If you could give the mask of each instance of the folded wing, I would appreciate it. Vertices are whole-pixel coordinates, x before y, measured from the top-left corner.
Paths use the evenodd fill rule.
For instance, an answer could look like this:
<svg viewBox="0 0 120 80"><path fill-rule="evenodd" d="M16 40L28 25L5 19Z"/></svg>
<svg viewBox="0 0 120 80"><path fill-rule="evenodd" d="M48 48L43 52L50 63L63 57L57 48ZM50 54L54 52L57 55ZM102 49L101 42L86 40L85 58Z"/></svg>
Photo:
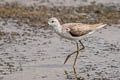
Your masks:
<svg viewBox="0 0 120 80"><path fill-rule="evenodd" d="M104 27L105 25L101 23L99 24L95 24L91 25L79 23L66 23L68 24L64 24L62 25L64 29L65 27L66 31L67 29L69 33L73 36L78 37L83 35L88 34L96 30L97 29Z"/></svg>

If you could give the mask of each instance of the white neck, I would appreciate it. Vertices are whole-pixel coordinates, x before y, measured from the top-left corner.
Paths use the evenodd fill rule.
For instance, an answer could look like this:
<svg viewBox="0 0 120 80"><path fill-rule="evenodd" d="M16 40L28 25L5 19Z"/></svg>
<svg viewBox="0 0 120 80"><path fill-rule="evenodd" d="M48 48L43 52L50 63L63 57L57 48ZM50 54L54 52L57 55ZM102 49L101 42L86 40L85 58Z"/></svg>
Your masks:
<svg viewBox="0 0 120 80"><path fill-rule="evenodd" d="M53 27L55 32L57 33L61 33L62 31L62 27L59 23L59 25L57 25Z"/></svg>

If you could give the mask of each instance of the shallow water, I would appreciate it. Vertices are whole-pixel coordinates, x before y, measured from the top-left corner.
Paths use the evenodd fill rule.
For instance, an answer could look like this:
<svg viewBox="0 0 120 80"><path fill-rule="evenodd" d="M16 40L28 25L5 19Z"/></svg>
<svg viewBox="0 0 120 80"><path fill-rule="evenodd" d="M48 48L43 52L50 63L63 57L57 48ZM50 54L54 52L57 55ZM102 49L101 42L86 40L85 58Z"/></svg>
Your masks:
<svg viewBox="0 0 120 80"><path fill-rule="evenodd" d="M3 80L75 80L76 78L73 71L72 66L75 54L70 58L66 64L63 64L65 59L68 54L76 50L76 46L75 43L65 39L61 38L54 33L54 32L49 29L46 30L39 27L33 27L27 24L22 22L18 24L17 20L10 19L7 21L1 20L0 23L1 34L0 45L0 79ZM86 38L85 37L82 41L86 48L82 51L80 52L76 66L77 77L82 77L86 80L94 80L98 79L113 80L119 80L120 78L120 35L119 37L120 31L120 24L116 25L107 26Z"/></svg>

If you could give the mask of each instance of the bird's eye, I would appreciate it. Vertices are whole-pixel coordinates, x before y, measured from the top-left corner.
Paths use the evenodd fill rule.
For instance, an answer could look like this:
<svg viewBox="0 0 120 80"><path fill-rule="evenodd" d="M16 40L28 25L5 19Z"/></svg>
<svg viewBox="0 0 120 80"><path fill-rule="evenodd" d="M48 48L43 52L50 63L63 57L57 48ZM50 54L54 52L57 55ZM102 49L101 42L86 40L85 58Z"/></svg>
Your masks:
<svg viewBox="0 0 120 80"><path fill-rule="evenodd" d="M54 23L54 21L51 22Z"/></svg>

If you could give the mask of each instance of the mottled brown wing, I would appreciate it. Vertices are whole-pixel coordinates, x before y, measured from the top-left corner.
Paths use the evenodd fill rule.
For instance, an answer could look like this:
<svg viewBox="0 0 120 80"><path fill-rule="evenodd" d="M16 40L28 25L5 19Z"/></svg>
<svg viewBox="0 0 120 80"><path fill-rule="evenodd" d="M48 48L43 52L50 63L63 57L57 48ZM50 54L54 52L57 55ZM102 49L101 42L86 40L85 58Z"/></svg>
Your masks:
<svg viewBox="0 0 120 80"><path fill-rule="evenodd" d="M87 34L88 34L88 33L93 31L100 26L104 24L101 23L99 24L87 25L89 24L76 23L67 23L69 24L64 24L63 27L69 31L69 33L73 36L77 36L75 37L80 36Z"/></svg>
<svg viewBox="0 0 120 80"><path fill-rule="evenodd" d="M69 32L72 36L76 36L75 37L84 35L90 32L91 31L89 27L91 25L86 24L76 23L71 23L62 25L65 29L69 30Z"/></svg>

